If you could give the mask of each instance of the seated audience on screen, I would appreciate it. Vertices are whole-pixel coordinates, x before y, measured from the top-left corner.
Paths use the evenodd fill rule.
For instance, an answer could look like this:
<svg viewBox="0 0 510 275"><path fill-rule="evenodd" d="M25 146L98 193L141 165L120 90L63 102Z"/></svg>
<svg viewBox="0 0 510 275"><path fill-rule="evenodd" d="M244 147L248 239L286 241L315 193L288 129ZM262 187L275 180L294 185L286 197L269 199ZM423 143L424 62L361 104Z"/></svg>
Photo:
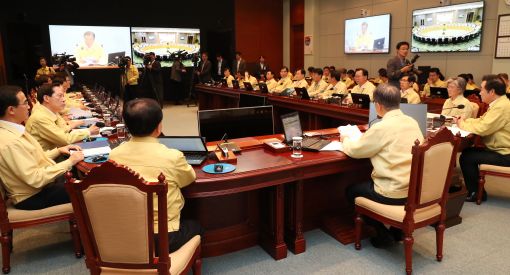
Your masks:
<svg viewBox="0 0 510 275"><path fill-rule="evenodd" d="M323 73L322 80L324 80L324 82L329 83L329 80L331 76L330 71L330 70L329 66L325 66L324 68L323 66Z"/></svg>
<svg viewBox="0 0 510 275"><path fill-rule="evenodd" d="M498 77L502 78L506 86L506 93L510 93L510 84L509 77L507 73L500 73L499 72Z"/></svg>
<svg viewBox="0 0 510 275"><path fill-rule="evenodd" d="M105 50L101 44L95 41L95 33L91 31L88 31L83 34L84 40L76 49L74 54L79 65L107 65L107 56Z"/></svg>
<svg viewBox="0 0 510 275"><path fill-rule="evenodd" d="M340 73L341 77L341 81L345 84L348 89L350 89L349 87L354 84L354 81L348 76L347 71L345 68L341 68L337 71Z"/></svg>
<svg viewBox="0 0 510 275"><path fill-rule="evenodd" d="M337 94L346 95L347 93L347 88L345 84L341 81L340 74L338 71L332 71L331 73L331 77L329 81L329 85L327 86L325 91L321 94L320 98L325 99L332 97L333 94Z"/></svg>
<svg viewBox="0 0 510 275"><path fill-rule="evenodd" d="M472 106L469 100L464 97L464 93L466 85L466 81L461 77L455 77L447 80L447 87L449 98L445 101L443 105L441 114L447 116L462 117L463 119L472 118ZM465 105L462 109L454 108L461 105Z"/></svg>
<svg viewBox="0 0 510 275"><path fill-rule="evenodd" d="M485 164L510 167L510 101L505 94L505 84L503 80L496 75L485 75L482 80L480 94L483 102L489 104L489 108L485 114L478 118L474 118L464 119L465 118L454 119L460 129L471 132L482 137L485 148L475 147L468 148L463 151L460 158L460 165L468 192L466 201L475 202L478 188L479 172L479 165ZM482 200L487 200L487 195L484 190Z"/></svg>
<svg viewBox="0 0 510 275"><path fill-rule="evenodd" d="M364 197L380 203L392 205L404 205L407 199L412 159L411 149L416 140L423 141L423 136L417 121L401 112L400 107L401 96L399 90L391 84L380 84L374 92L375 108L378 116L382 117L381 121L374 124L357 140L342 134L340 138L343 143L343 152L352 158L369 158L374 168L371 180L349 186L346 191L346 195L350 203L354 205L355 197ZM367 217L363 217L365 223L375 227L377 236L369 241L377 248L388 246L395 242L387 228L381 223Z"/></svg>
<svg viewBox="0 0 510 275"><path fill-rule="evenodd" d="M421 100L419 94L413 89L413 85L416 81L416 78L414 74L410 74L410 75L405 74L401 76L400 81L400 86L401 98L405 98L406 99L408 104L417 104L421 103Z"/></svg>
<svg viewBox="0 0 510 275"><path fill-rule="evenodd" d="M355 76L354 79L357 85L355 86L351 89L351 93L365 94L369 95L370 99L370 101L373 101L373 93L376 88L375 85L368 81L368 72L366 69L362 68L357 68L355 72ZM346 100L348 103L352 103L352 97L349 95Z"/></svg>
<svg viewBox="0 0 510 275"><path fill-rule="evenodd" d="M309 86L307 90L310 97L311 98L319 98L320 94L324 92L328 85L329 84L322 79L323 73L322 69L318 68L317 67L312 75L312 82L310 86Z"/></svg>
<svg viewBox="0 0 510 275"><path fill-rule="evenodd" d="M278 82L274 79L274 75L272 71L270 69L266 71L266 77L265 75L266 80L265 82L267 86L268 91L270 92L274 91L274 89L278 86Z"/></svg>
<svg viewBox="0 0 510 275"><path fill-rule="evenodd" d="M180 214L184 204L184 198L180 189L190 185L196 178L194 170L187 162L182 152L168 148L156 139L162 134L162 120L163 114L160 105L152 99L140 98L128 102L123 110L123 116L126 126L133 137L128 141L113 149L110 154L110 159L120 164L125 165L141 175L146 181L153 182L158 180L158 177L162 172L168 185L167 201L168 217L168 224L169 250L171 254L196 235L202 235L202 229L196 221L182 219ZM154 229L156 233L158 229L157 202L157 196L154 194Z"/></svg>
<svg viewBox="0 0 510 275"><path fill-rule="evenodd" d="M225 67L223 71L224 77L222 77L226 80L227 84L227 87L232 88L233 86L232 82L234 79L234 78L231 74L231 72L229 68L227 67Z"/></svg>
<svg viewBox="0 0 510 275"><path fill-rule="evenodd" d="M245 88L244 82L249 82L252 86L254 90L258 90L258 82L256 78L249 73L249 71L240 71L240 73L243 77L241 78L239 82L240 88Z"/></svg>
<svg viewBox="0 0 510 275"><path fill-rule="evenodd" d="M23 124L28 118L30 109L27 99L19 86L0 86L0 177L9 198L16 208L28 210L41 209L70 202L64 187L64 174L68 171L77 163L83 160L83 154L78 146L72 145L56 148L45 152L40 144L26 130ZM53 160L63 154L69 155L71 150L76 150L67 160L57 163Z"/></svg>
<svg viewBox="0 0 510 275"><path fill-rule="evenodd" d="M47 62L45 58L44 57L40 57L39 60L39 62L41 66L36 72L35 80L37 80L43 75L51 77L54 75L55 75L55 70L51 67L47 66Z"/></svg>
<svg viewBox="0 0 510 275"><path fill-rule="evenodd" d="M446 82L445 82L440 79L441 75L440 70L437 68L431 68L429 71L429 76L423 90L422 96L430 97L430 87L439 87L446 88L447 86Z"/></svg>
<svg viewBox="0 0 510 275"><path fill-rule="evenodd" d="M285 66L281 68L280 73L280 79L277 83L277 86L270 92L280 93L287 89L288 88L290 88L292 84L292 80L289 76L289 69Z"/></svg>
<svg viewBox="0 0 510 275"><path fill-rule="evenodd" d="M26 123L26 131L32 135L41 145L44 150L50 150L77 142L89 137L91 135L95 135L99 133L99 128L93 124L87 129L71 130L59 113L65 108L65 97L59 83L49 85L44 85L39 88L37 95L37 99L41 105L37 109L33 111Z"/></svg>

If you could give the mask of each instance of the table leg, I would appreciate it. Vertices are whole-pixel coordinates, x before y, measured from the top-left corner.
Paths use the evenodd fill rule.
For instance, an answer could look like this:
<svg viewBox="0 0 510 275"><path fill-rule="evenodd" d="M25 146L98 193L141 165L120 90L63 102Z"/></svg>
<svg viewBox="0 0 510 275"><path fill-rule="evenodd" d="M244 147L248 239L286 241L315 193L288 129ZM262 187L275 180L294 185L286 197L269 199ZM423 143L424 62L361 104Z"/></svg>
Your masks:
<svg viewBox="0 0 510 275"><path fill-rule="evenodd" d="M287 257L287 246L284 241L284 186L285 185L281 184L271 188L274 188L271 191L271 221L272 222L270 236L266 237L262 234L261 241L261 245L276 261Z"/></svg>
<svg viewBox="0 0 510 275"><path fill-rule="evenodd" d="M286 232L285 236L286 242L290 250L295 254L303 253L306 249L306 242L304 238L303 229L303 181L301 180L292 184L288 184L287 193L288 194L287 199L288 203L287 204L287 221Z"/></svg>

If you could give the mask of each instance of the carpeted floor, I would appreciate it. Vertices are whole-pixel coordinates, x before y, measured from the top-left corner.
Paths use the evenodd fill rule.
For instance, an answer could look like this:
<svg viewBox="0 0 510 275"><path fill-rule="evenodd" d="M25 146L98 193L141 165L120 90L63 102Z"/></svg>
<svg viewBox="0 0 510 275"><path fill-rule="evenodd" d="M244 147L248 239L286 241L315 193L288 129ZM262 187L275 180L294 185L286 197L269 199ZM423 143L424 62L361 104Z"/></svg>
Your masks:
<svg viewBox="0 0 510 275"><path fill-rule="evenodd" d="M413 260L415 274L509 274L510 270L510 197L495 197L491 194L502 194L489 190L489 200L480 206L471 203L465 204L461 214L463 223L445 231L444 258L441 264L435 260L435 231L429 227L416 231ZM404 274L404 259L403 246L401 242L390 249L375 249L365 239L362 251L356 251L352 245L344 246L318 229L305 233L307 251L296 256L289 251L286 259L275 261L259 246L221 256L203 259L203 274L316 274ZM75 259L67 223L58 223L14 231L14 250L11 256L11 274L49 274L53 275L64 274L89 274L83 259ZM193 135L198 133L196 123L196 107L187 108L186 105L164 107L164 133L168 135Z"/></svg>

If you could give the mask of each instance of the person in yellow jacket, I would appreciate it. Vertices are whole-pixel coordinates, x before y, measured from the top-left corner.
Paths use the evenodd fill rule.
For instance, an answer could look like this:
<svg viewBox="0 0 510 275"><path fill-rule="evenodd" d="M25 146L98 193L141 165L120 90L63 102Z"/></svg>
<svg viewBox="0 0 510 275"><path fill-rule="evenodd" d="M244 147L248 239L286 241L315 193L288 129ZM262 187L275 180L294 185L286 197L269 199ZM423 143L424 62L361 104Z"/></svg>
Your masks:
<svg viewBox="0 0 510 275"><path fill-rule="evenodd" d="M347 93L347 88L345 84L341 81L340 74L338 71L331 71L331 76L329 80L329 84L326 89L321 95L320 98L325 99L331 98L334 94L346 95Z"/></svg>
<svg viewBox="0 0 510 275"><path fill-rule="evenodd" d="M372 125L360 138L353 137L341 132L341 141L343 145L343 152L347 155L354 158L369 158L374 168L371 175L371 180L360 184L353 184L347 188L346 195L350 203L354 204L356 197L364 197L380 203L392 205L404 205L407 199L411 169L412 157L411 149L416 140L423 141L423 135L418 124L413 118L406 115L400 110L400 103L401 97L400 92L395 86L388 84L380 84L374 92L375 108L378 116L382 117L381 121ZM368 224L373 225L377 232L377 237L371 239L371 243L376 247L390 246L394 241L389 231L382 223L365 217L364 221Z"/></svg>
<svg viewBox="0 0 510 275"><path fill-rule="evenodd" d="M439 87L446 88L447 86L446 82L442 81L440 78L440 70L437 68L431 68L429 71L429 76L423 90L422 95L422 96L426 97L430 97L430 88L433 87Z"/></svg>
<svg viewBox="0 0 510 275"><path fill-rule="evenodd" d="M47 62L45 58L44 57L40 57L39 60L41 67L36 72L35 80L38 80L41 76L45 75L46 76L51 77L55 75L55 70L51 67L47 66Z"/></svg>
<svg viewBox="0 0 510 275"><path fill-rule="evenodd" d="M416 78L414 74L409 75L405 74L403 74L400 79L401 98L406 99L408 104L417 104L421 103L421 100L419 94L414 90L413 86L416 82Z"/></svg>
<svg viewBox="0 0 510 275"><path fill-rule="evenodd" d="M269 90L269 92L274 93L281 93L290 88L292 84L292 79L290 74L289 76L289 70L285 65L280 71L280 79L277 83L277 85L273 90Z"/></svg>
<svg viewBox="0 0 510 275"><path fill-rule="evenodd" d="M482 137L485 148L472 147L464 150L460 157L460 165L468 191L468 195L466 201L476 201L479 173L479 165L485 164L510 167L510 100L506 97L505 92L506 87L504 81L496 75L487 75L483 77L480 94L483 102L489 104L489 108L485 114L478 118L462 119L464 118L454 119L459 128L473 133ZM484 191L482 199L486 200L487 194Z"/></svg>
<svg viewBox="0 0 510 275"><path fill-rule="evenodd" d="M74 54L79 65L89 66L92 65L107 65L107 57L104 49L102 45L101 45L95 41L95 33L91 31L84 32L84 40L76 49Z"/></svg>
<svg viewBox="0 0 510 275"><path fill-rule="evenodd" d="M124 121L132 136L130 140L113 149L110 154L110 159L120 164L127 166L138 173L147 181L157 181L157 178L162 172L168 185L167 204L169 248L170 253L175 251L196 235L202 235L202 229L196 221L182 219L180 213L184 206L184 198L180 189L193 183L196 176L194 170L187 162L182 152L167 147L163 144L159 143L158 139L162 131L162 111L160 105L155 100L146 98L139 98L127 102L123 111ZM158 231L158 210L157 197L154 195L154 231Z"/></svg>
<svg viewBox="0 0 510 275"><path fill-rule="evenodd" d="M226 66L223 72L224 76L224 78L227 84L227 87L232 88L233 86L233 82L234 78L231 73L230 69L227 67Z"/></svg>
<svg viewBox="0 0 510 275"><path fill-rule="evenodd" d="M30 107L26 98L20 87L14 86L0 86L0 178L9 198L16 208L27 210L41 209L70 202L64 187L64 175L74 165L83 159L83 154L78 146L69 145L48 151L44 151L40 145L26 130L22 123L28 119ZM53 160L62 154L70 155L70 150L76 150L67 160L57 163Z"/></svg>
<svg viewBox="0 0 510 275"><path fill-rule="evenodd" d="M321 94L325 91L328 85L322 78L323 74L323 72L321 68L315 68L313 73L312 76L312 82L310 86L309 86L307 90L308 94L311 98L319 98Z"/></svg>
<svg viewBox="0 0 510 275"><path fill-rule="evenodd" d="M39 88L37 96L40 105L36 110L35 109L26 123L26 129L41 145L44 150L48 150L78 142L91 135L95 135L99 133L99 129L97 126L93 125L86 129L81 129L69 131L71 129L63 127L61 115L58 113L65 108L65 98L59 83L51 85L44 85Z"/></svg>
<svg viewBox="0 0 510 275"><path fill-rule="evenodd" d="M268 91L270 92L274 90L277 87L278 83L274 78L274 74L273 73L269 68L266 72L266 80L265 82L267 86Z"/></svg>
<svg viewBox="0 0 510 275"><path fill-rule="evenodd" d="M128 101L138 97L138 83L139 75L138 68L132 64L132 61L130 57L125 57L127 63L125 68L125 72L124 76L126 81L125 85L124 98L124 102L128 102Z"/></svg>

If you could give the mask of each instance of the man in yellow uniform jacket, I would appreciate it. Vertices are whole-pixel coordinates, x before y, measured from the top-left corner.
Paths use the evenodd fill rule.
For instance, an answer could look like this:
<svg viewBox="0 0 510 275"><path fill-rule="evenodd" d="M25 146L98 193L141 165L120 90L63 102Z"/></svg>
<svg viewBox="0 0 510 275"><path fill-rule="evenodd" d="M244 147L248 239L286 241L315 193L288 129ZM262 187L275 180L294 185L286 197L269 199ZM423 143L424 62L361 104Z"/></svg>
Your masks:
<svg viewBox="0 0 510 275"><path fill-rule="evenodd" d="M374 168L371 180L363 183L349 186L346 193L348 199L353 205L356 197L364 197L377 202L392 205L404 205L407 199L411 169L412 158L411 149L416 140L423 141L423 136L417 122L412 118L402 113L399 107L401 98L400 92L395 86L388 84L380 84L374 93L374 99L377 116L383 117L381 121L373 125L358 139L341 135L344 153L353 158L369 158ZM394 241L388 229L380 222L364 217L366 223L374 226L378 234L376 238L371 239L371 243L376 247L390 246Z"/></svg>
<svg viewBox="0 0 510 275"><path fill-rule="evenodd" d="M102 45L101 45L95 41L95 33L90 31L84 32L84 41L79 45L75 51L74 55L76 56L77 62L80 65L88 66L91 65L107 65L107 57L104 49Z"/></svg>
<svg viewBox="0 0 510 275"><path fill-rule="evenodd" d="M9 198L16 208L28 210L41 209L70 202L64 187L64 175L74 165L83 159L83 154L78 146L70 145L45 152L37 141L27 132L22 124L28 117L30 108L27 99L20 87L12 86L0 86L0 178ZM76 150L67 160L57 163L52 160L62 154L70 154L69 149Z"/></svg>
<svg viewBox="0 0 510 275"><path fill-rule="evenodd" d="M93 124L87 129L71 130L70 127L63 127L67 124L59 114L65 107L65 97L60 84L42 85L38 90L37 99L40 104L38 108L34 110L32 114L26 123L26 130L40 143L44 150L49 150L77 142L89 137L91 135L95 135L99 133L99 128Z"/></svg>
<svg viewBox="0 0 510 275"><path fill-rule="evenodd" d="M160 173L164 175L168 184L167 202L168 214L168 222L169 252L175 251L193 237L202 234L202 230L198 222L181 219L180 213L184 205L184 198L181 193L180 189L186 187L194 181L196 176L192 167L187 163L183 153L177 150L168 148L159 142L157 138L162 133L162 109L156 100L145 98L130 100L123 110L123 117L126 125L133 137L127 142L122 144L110 152L110 159L128 167L139 173L146 181L156 181ZM157 198L154 195L154 231L158 231Z"/></svg>
<svg viewBox="0 0 510 275"><path fill-rule="evenodd" d="M479 118L474 118L466 119L460 118L455 120L459 128L481 136L486 148L468 148L463 151L460 158L460 164L466 186L468 190L468 196L465 201L476 201L476 197L479 177L479 165L485 164L510 167L510 102L505 93L505 84L503 80L495 75L487 75L483 77L480 94L483 102L489 104L489 108L487 112ZM482 199L486 200L487 194L484 191Z"/></svg>

